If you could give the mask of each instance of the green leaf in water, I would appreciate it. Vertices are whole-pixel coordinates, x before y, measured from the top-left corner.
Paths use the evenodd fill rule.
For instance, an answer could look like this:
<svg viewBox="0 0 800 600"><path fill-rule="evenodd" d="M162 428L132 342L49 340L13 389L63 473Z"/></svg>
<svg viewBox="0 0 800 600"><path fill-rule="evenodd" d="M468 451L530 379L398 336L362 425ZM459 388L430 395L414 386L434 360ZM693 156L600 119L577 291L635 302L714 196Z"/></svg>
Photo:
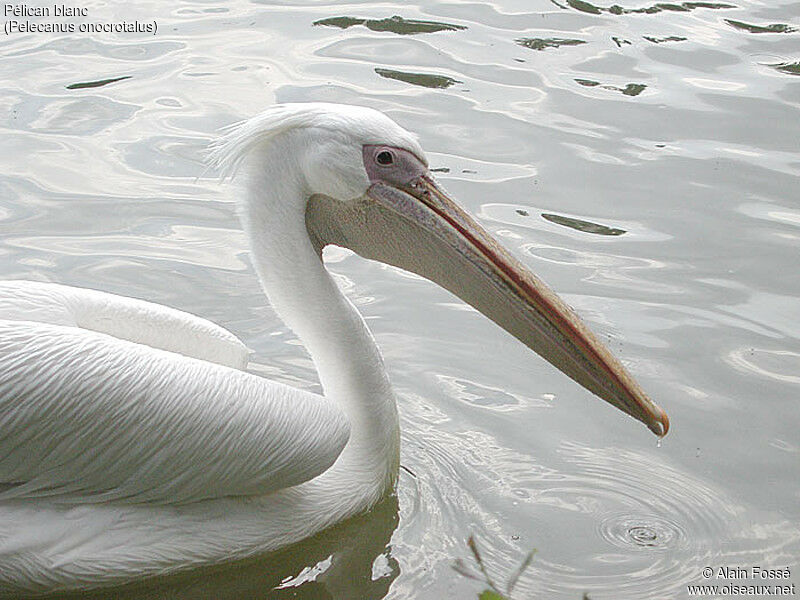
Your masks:
<svg viewBox="0 0 800 600"><path fill-rule="evenodd" d="M312 25L334 26L343 29L359 25L363 25L373 31L390 32L402 35L410 35L424 33L433 33L441 31L454 31L468 29L464 26L442 22L408 19L398 16L382 19L367 19L343 16L317 20Z"/></svg>
<svg viewBox="0 0 800 600"><path fill-rule="evenodd" d="M779 71L792 75L800 75L800 61L795 63L783 63L767 65Z"/></svg>
<svg viewBox="0 0 800 600"><path fill-rule="evenodd" d="M658 3L651 8L656 9L651 12L669 11L674 12L688 12L692 9L682 4L681 5L668 3Z"/></svg>
<svg viewBox="0 0 800 600"><path fill-rule="evenodd" d="M620 90L624 95L631 96L637 96L645 90L647 86L644 84L631 84L626 84L626 87Z"/></svg>
<svg viewBox="0 0 800 600"><path fill-rule="evenodd" d="M653 43L676 42L681 41L685 41L688 39L684 37L674 36L663 37L661 38L649 36L643 36L644 39Z"/></svg>
<svg viewBox="0 0 800 600"><path fill-rule="evenodd" d="M547 213L541 213L544 219L554 223L587 233L610 236L618 236L627 232L622 229L609 227L604 225L555 214Z"/></svg>
<svg viewBox="0 0 800 600"><path fill-rule="evenodd" d="M486 589L478 595L478 600L508 600L506 597L490 589Z"/></svg>
<svg viewBox="0 0 800 600"><path fill-rule="evenodd" d="M318 25L336 27L343 29L358 25L364 25L367 19L362 19L344 16L339 17L334 17L318 20L313 23L314 27Z"/></svg>
<svg viewBox="0 0 800 600"><path fill-rule="evenodd" d="M376 31L388 31L402 35L425 33L432 33L442 31L454 31L467 29L465 26L439 22L407 19L397 16L390 17L392 18L377 20L367 20L366 25L369 29Z"/></svg>
<svg viewBox="0 0 800 600"><path fill-rule="evenodd" d="M599 14L602 12L600 8L593 5L583 0L567 0L567 3L570 7L585 13L594 14Z"/></svg>
<svg viewBox="0 0 800 600"><path fill-rule="evenodd" d="M381 68L376 68L375 72L382 77L400 81L414 85L431 88L447 88L457 83L464 83L449 77L433 74L415 73L411 73Z"/></svg>
<svg viewBox="0 0 800 600"><path fill-rule="evenodd" d="M584 40L565 38L522 38L515 40L516 43L530 49L540 51L550 48L557 48L561 46L572 46L588 43Z"/></svg>
<svg viewBox="0 0 800 600"><path fill-rule="evenodd" d="M797 31L797 29L785 24L773 24L761 26L759 25L754 25L729 19L725 19L725 22L737 29L743 30L752 33L791 33Z"/></svg>
<svg viewBox="0 0 800 600"><path fill-rule="evenodd" d="M579 11L591 14L599 14L606 12L615 15L638 14L654 14L666 11L675 12L689 12L693 10L701 8L710 9L727 9L738 8L730 4L707 2L684 2L679 4L673 3L657 3L648 7L636 8L626 8L616 4L608 7L599 7L582 0L566 0L567 7L554 0L549 1L563 9L572 8Z"/></svg>
<svg viewBox="0 0 800 600"><path fill-rule="evenodd" d="M734 5L721 3L701 2L684 2L683 6L690 10L693 10L697 8L716 9L726 9L739 8Z"/></svg>
<svg viewBox="0 0 800 600"><path fill-rule="evenodd" d="M615 91L618 91L628 96L637 96L645 90L647 86L644 84L639 84L629 83L623 88L610 85L602 85L598 82L592 80L582 79L574 79L577 83L585 87L595 87L599 86L603 89Z"/></svg>
<svg viewBox="0 0 800 600"><path fill-rule="evenodd" d="M94 81L76 83L67 85L66 88L71 90L75 89L79 89L94 88L104 86L108 84L127 79L131 78L133 76L122 76L120 77L112 78Z"/></svg>

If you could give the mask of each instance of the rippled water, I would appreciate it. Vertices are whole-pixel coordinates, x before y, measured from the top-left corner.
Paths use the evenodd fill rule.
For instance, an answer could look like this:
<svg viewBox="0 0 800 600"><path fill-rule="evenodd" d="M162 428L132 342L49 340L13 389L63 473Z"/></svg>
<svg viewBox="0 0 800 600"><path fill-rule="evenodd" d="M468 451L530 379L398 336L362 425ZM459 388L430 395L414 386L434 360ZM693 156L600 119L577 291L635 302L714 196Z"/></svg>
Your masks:
<svg viewBox="0 0 800 600"><path fill-rule="evenodd" d="M158 34L17 34L5 37L1 49L0 276L63 282L146 298L206 316L233 330L256 351L252 371L307 389L319 389L311 363L294 337L264 304L230 198L202 163L202 151L220 128L278 101L321 100L372 105L419 134L441 181L508 246L579 310L669 413L674 428L660 447L646 429L592 397L481 317L430 283L339 250L328 253L329 264L374 329L400 397L404 442L399 493L366 515L273 557L126 590L131 598L470 598L486 587L452 569L454 559L472 560L466 541L474 533L490 576L502 582L533 547L538 551L515 587L518 598L683 598L706 566L755 566L800 568L800 271L800 4L790 1L660 2L632 0L602 5L579 0L393 3L284 0L280 2L89 2L90 21L157 21Z"/></svg>

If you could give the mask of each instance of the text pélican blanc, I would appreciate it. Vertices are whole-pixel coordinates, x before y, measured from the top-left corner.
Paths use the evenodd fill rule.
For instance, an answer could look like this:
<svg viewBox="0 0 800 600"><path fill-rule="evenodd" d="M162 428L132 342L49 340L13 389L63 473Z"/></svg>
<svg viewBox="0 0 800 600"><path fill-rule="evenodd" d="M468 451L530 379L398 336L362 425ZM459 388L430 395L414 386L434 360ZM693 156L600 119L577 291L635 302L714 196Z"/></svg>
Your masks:
<svg viewBox="0 0 800 600"><path fill-rule="evenodd" d="M155 34L157 29L156 22L127 21L111 22L97 22L35 21L27 20L47 18L55 19L72 18L89 18L89 8L79 6L69 6L62 4L54 4L50 6L30 6L26 4L3 4L3 17L7 18L22 18L26 20L8 20L5 25L5 34L18 33L147 33Z"/></svg>
<svg viewBox="0 0 800 600"><path fill-rule="evenodd" d="M72 7L61 4L54 5L51 7L32 7L25 4L4 4L4 16L25 17L88 17L88 8L84 7Z"/></svg>

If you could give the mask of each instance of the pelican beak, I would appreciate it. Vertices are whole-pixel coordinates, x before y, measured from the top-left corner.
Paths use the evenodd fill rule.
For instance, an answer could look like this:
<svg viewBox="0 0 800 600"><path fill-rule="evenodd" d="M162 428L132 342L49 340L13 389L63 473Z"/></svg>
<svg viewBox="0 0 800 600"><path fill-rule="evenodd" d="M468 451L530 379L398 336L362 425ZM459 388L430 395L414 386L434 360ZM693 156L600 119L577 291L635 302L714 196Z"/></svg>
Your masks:
<svg viewBox="0 0 800 600"><path fill-rule="evenodd" d="M587 327L567 304L507 251L483 228L442 190L426 171L403 185L374 182L364 197L351 203L342 203L323 196L312 196L306 211L306 222L311 238L319 249L330 243L350 248L360 255L411 271L437 283L481 312L582 386L644 424L659 437L667 434L670 425L666 413L650 399L623 366Z"/></svg>

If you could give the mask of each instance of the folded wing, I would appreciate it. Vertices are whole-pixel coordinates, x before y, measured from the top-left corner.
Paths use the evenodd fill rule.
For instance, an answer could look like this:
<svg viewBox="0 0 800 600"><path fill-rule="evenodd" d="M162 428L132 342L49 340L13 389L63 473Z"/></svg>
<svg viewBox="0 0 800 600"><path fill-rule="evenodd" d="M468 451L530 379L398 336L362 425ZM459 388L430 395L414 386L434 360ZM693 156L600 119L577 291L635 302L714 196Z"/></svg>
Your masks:
<svg viewBox="0 0 800 600"><path fill-rule="evenodd" d="M0 319L31 321L76 327L108 334L123 339L244 370L247 363L248 351L244 344L230 332L212 322L188 313L146 301L89 289L49 283L19 280L15 281L0 281Z"/></svg>
<svg viewBox="0 0 800 600"><path fill-rule="evenodd" d="M107 502L183 503L214 497L265 494L309 480L327 470L340 454L349 436L349 423L334 403L322 397L285 386L231 368L74 327L27 321L1 320L0 331L0 499L50 496L60 502Z"/></svg>

